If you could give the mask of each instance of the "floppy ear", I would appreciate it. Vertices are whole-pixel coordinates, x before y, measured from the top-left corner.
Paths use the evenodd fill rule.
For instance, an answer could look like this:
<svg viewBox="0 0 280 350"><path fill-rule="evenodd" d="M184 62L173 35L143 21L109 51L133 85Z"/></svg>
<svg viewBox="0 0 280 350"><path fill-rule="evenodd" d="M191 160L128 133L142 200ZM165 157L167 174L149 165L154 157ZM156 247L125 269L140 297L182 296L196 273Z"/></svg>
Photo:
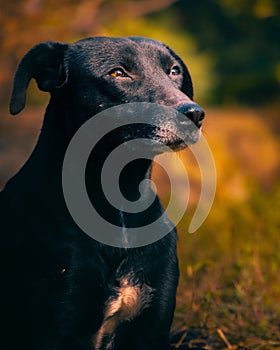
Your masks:
<svg viewBox="0 0 280 350"><path fill-rule="evenodd" d="M26 93L30 80L34 77L40 90L50 92L64 85L67 80L67 73L64 64L64 54L69 45L55 42L44 42L35 46L24 56L19 65L14 78L14 85L10 103L10 113L14 115L18 114L25 107Z"/></svg>
<svg viewBox="0 0 280 350"><path fill-rule="evenodd" d="M183 79L184 77L182 88L182 92L183 92L189 97L193 100L194 97L193 86L192 80L189 72L185 64L179 56L171 49L167 46L166 47L174 58L180 63L183 68Z"/></svg>

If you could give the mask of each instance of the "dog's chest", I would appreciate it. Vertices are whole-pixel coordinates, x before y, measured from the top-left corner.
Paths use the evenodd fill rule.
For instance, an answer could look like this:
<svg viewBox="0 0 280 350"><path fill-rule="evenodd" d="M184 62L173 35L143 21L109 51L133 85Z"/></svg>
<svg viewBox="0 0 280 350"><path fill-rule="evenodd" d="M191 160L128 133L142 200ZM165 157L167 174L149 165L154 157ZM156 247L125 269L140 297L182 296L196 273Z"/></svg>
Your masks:
<svg viewBox="0 0 280 350"><path fill-rule="evenodd" d="M99 329L95 334L93 338L93 345L96 350L110 349L112 348L116 330L119 325L124 322L133 320L136 317L146 308L151 304L153 296L153 289L146 284L139 281L133 273L129 273L124 275L117 280L117 285L112 292L112 294L106 301L103 308L103 318L102 323Z"/></svg>

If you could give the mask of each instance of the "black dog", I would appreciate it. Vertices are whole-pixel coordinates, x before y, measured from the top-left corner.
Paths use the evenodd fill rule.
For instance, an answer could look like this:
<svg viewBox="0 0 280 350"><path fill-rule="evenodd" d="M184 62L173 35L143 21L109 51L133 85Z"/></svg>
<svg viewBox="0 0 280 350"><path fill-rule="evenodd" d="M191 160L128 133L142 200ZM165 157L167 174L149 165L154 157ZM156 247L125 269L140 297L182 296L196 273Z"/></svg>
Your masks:
<svg viewBox="0 0 280 350"><path fill-rule="evenodd" d="M204 114L203 109L193 102L193 90L190 76L182 60L168 47L156 41L139 37L121 38L94 37L71 44L47 42L36 45L23 58L16 73L10 109L12 114L17 114L24 108L26 92L31 77L36 79L39 89L52 93L39 139L31 156L24 166L8 183L0 195L1 237L1 329L0 346L2 350L95 350L99 349L140 350L169 349L169 331L173 316L178 278L178 268L176 252L176 231L165 216L159 225L170 226L170 231L165 237L150 245L129 249L108 246L89 237L76 224L69 213L64 200L61 179L63 159L70 140L82 124L95 114L110 107L131 102L151 102L177 109L197 125L196 141ZM122 130L117 129L101 141L92 152L88 161L86 173L87 190L92 203L107 220L121 227L137 227L157 219L163 211L158 199L142 214L131 214L115 209L106 202L100 187L100 174L103 162L111 151L124 140L145 137L154 138L176 150L185 147L184 143L174 137L174 131L184 124L183 119L170 120L168 116L162 117L162 128L147 128L141 124ZM132 201L139 198L139 183L150 174L151 160L139 159L130 163L125 169L120 180L120 187L124 197ZM167 125L173 125L169 131Z"/></svg>

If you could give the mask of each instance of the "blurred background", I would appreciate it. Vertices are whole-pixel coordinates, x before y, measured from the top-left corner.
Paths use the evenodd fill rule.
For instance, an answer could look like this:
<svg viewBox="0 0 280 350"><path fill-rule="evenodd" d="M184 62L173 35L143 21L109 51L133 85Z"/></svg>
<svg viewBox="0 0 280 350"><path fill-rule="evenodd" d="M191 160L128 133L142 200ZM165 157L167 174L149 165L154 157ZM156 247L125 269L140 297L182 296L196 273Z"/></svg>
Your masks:
<svg viewBox="0 0 280 350"><path fill-rule="evenodd" d="M218 177L216 197L209 216L205 222L195 234L190 235L187 229L199 197L200 185L200 174L196 163L189 149L179 155L186 165L190 180L190 199L188 211L179 226L179 254L181 269L181 276L173 329L181 332L173 338L177 346L200 349L280 349L280 177L279 140L280 122L280 0L130 0L0 0L0 188L18 170L33 149L41 127L44 110L48 100L48 95L39 91L33 81L30 85L26 109L18 117L11 117L8 113L8 107L14 73L18 63L27 50L38 42L49 40L72 42L88 36L102 35L117 36L137 35L149 37L163 41L174 49L188 65L194 84L196 101L206 109L204 135L208 141L215 159ZM153 175L164 202L168 195L167 181L160 169L156 167Z"/></svg>

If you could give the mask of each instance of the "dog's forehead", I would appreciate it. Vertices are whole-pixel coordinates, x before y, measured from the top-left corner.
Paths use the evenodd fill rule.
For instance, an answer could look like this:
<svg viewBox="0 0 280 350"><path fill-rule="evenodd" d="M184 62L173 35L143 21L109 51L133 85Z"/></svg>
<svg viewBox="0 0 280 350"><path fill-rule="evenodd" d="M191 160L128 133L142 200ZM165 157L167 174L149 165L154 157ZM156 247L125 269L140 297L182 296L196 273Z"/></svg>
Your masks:
<svg viewBox="0 0 280 350"><path fill-rule="evenodd" d="M139 37L109 38L111 37L92 37L77 42L71 45L67 57L69 62L73 61L83 67L94 68L100 68L116 64L144 64L148 61L155 64L161 63L163 60L171 64L174 59L170 52L165 45L155 40Z"/></svg>

